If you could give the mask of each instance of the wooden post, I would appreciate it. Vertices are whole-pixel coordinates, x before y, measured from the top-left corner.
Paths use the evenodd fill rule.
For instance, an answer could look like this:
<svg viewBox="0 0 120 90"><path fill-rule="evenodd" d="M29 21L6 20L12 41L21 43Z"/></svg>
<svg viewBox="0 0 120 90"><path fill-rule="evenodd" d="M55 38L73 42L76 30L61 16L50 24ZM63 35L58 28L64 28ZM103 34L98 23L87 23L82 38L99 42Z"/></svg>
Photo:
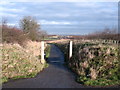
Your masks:
<svg viewBox="0 0 120 90"><path fill-rule="evenodd" d="M44 41L41 41L41 63L44 64L45 63L44 56Z"/></svg>
<svg viewBox="0 0 120 90"><path fill-rule="evenodd" d="M69 60L72 56L72 41L70 41L69 52Z"/></svg>

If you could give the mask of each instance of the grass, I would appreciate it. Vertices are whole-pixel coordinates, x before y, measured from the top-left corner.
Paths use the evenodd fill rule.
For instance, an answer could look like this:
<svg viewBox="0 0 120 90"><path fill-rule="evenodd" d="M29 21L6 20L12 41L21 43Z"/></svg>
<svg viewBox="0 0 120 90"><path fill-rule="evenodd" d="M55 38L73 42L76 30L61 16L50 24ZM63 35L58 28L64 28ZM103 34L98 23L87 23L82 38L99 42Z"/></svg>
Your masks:
<svg viewBox="0 0 120 90"><path fill-rule="evenodd" d="M81 84L93 86L105 86L120 85L120 72L119 74L120 68L119 63L120 59L117 57L119 56L118 51L119 51L117 46L112 45L97 43L93 43L89 42L85 43L80 42L73 44L73 55L69 61L68 56L68 51L69 47L68 43L57 43L56 45L64 52L65 60L68 66L72 71L76 73L77 77L76 81L80 83Z"/></svg>
<svg viewBox="0 0 120 90"><path fill-rule="evenodd" d="M46 62L44 66L45 68L49 67L49 64L47 63Z"/></svg>
<svg viewBox="0 0 120 90"><path fill-rule="evenodd" d="M29 45L28 44L27 48L24 48L22 47L18 44L13 45L9 44L4 44L2 50L1 48L2 54L2 83L9 82L7 81L21 78L28 78L35 77L37 74L38 73L44 69L44 68L48 67L48 64L47 63L43 64L41 63L39 58L37 57L39 53L40 49L40 45L39 47L40 44L36 42L35 43L32 42L31 46ZM35 45L36 47L33 46L34 43Z"/></svg>
<svg viewBox="0 0 120 90"><path fill-rule="evenodd" d="M8 82L10 80L15 80L20 79L31 78L35 77L39 72L33 72L27 75L17 76L11 78L3 77L2 79L2 83ZM49 65L50 64L45 63L43 68L47 68Z"/></svg>
<svg viewBox="0 0 120 90"><path fill-rule="evenodd" d="M50 55L51 45L48 44L45 50L46 56L47 59Z"/></svg>

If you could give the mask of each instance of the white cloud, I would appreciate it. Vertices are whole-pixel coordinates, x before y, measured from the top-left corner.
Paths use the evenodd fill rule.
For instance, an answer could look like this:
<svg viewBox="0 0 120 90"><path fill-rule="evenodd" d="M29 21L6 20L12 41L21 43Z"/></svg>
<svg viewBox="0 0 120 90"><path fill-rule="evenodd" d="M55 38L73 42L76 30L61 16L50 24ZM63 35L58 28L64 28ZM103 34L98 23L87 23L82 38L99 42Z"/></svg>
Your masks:
<svg viewBox="0 0 120 90"><path fill-rule="evenodd" d="M77 3L76 1L75 6L80 7L94 7L94 8L98 6L97 2L91 2L93 3L88 2L82 3ZM96 6L96 4L97 4L97 5Z"/></svg>
<svg viewBox="0 0 120 90"><path fill-rule="evenodd" d="M8 1L6 0L2 1L2 0L0 1L0 5L7 5L5 6L10 5L14 5L16 4L10 1L12 0Z"/></svg>
<svg viewBox="0 0 120 90"><path fill-rule="evenodd" d="M106 0L5 0L3 1L14 2L119 2L119 0L108 0L110 1Z"/></svg>
<svg viewBox="0 0 120 90"><path fill-rule="evenodd" d="M61 21L51 21L41 20L41 22L40 20L41 24L50 25L68 25L73 24L71 22L63 21L59 22Z"/></svg>
<svg viewBox="0 0 120 90"><path fill-rule="evenodd" d="M0 1L0 5L6 5L10 3L6 1Z"/></svg>
<svg viewBox="0 0 120 90"><path fill-rule="evenodd" d="M112 13L118 13L118 8L114 9L112 9L104 8L99 10L96 12L105 13L112 14L110 13L114 14Z"/></svg>
<svg viewBox="0 0 120 90"><path fill-rule="evenodd" d="M17 9L15 8L10 8L0 7L0 11L5 12L9 12L7 11L12 12L22 12L26 9L24 8Z"/></svg>
<svg viewBox="0 0 120 90"><path fill-rule="evenodd" d="M11 26L15 26L15 24L13 23L7 23L7 25Z"/></svg>
<svg viewBox="0 0 120 90"><path fill-rule="evenodd" d="M17 17L17 15L16 14L4 13L0 13L0 17Z"/></svg>
<svg viewBox="0 0 120 90"><path fill-rule="evenodd" d="M61 17L69 17L70 15L71 14L63 13L61 14L57 13L59 14L54 14L54 16Z"/></svg>
<svg viewBox="0 0 120 90"><path fill-rule="evenodd" d="M42 17L44 16L45 17L52 17L65 18L71 16L71 14L67 13L53 13L55 12L47 14L45 13L41 13L37 14L39 13L33 15L37 17L43 16Z"/></svg>

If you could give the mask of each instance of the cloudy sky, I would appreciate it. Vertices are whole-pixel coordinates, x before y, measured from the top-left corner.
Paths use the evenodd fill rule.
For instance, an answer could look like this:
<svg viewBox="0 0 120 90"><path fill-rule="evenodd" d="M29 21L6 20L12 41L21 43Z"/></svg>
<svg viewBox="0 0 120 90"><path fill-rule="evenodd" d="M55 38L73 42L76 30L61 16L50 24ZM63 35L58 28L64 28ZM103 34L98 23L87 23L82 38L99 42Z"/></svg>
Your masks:
<svg viewBox="0 0 120 90"><path fill-rule="evenodd" d="M116 2L8 2L10 3L5 2L0 4L0 17L7 18L9 26L10 25L14 25L18 27L19 27L19 20L25 16L31 16L35 17L40 24L41 24L41 28L42 30L46 30L49 34L86 34L93 32L97 30L101 30L107 27L110 28L117 28L118 24L118 3Z"/></svg>

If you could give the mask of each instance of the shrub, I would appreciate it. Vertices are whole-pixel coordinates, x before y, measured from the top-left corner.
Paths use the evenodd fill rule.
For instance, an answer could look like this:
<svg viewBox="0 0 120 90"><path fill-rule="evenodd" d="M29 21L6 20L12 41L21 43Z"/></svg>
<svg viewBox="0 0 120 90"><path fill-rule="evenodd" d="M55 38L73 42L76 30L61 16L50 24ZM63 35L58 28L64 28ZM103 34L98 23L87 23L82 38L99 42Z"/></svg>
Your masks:
<svg viewBox="0 0 120 90"><path fill-rule="evenodd" d="M2 41L8 43L17 43L22 44L27 40L27 36L23 34L24 33L20 30L14 27L10 27L6 25L4 26L3 24L2 29Z"/></svg>
<svg viewBox="0 0 120 90"><path fill-rule="evenodd" d="M73 48L73 54L71 58L69 59L67 59L65 58L68 65L71 69L73 71L78 75L77 80L78 82L86 85L99 86L113 85L117 85L120 84L120 76L119 72L120 68L119 64L120 58L119 60L120 54L119 52L118 54L119 49L118 46L106 44L106 45L100 43L94 44L96 43L86 42L82 42L78 43L74 43ZM67 43L65 44L57 44L57 46L61 48L64 53L65 57L68 57L68 54L66 54L68 51L68 45Z"/></svg>

